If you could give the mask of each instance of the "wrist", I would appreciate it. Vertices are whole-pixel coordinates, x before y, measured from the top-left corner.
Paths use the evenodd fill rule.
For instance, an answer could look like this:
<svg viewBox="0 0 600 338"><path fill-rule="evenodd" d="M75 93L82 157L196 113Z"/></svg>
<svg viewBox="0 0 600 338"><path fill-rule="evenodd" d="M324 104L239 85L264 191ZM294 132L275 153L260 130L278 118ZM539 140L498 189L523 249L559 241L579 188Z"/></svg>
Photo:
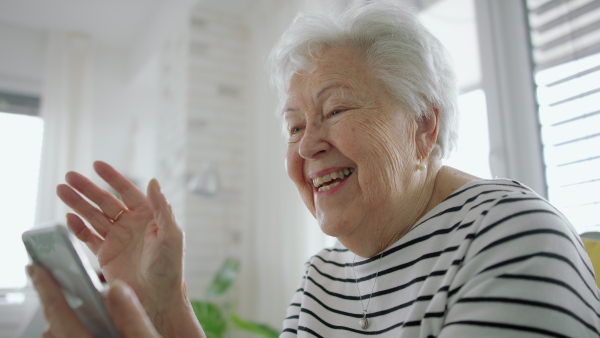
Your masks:
<svg viewBox="0 0 600 338"><path fill-rule="evenodd" d="M163 337L192 337L205 338L204 333L189 303L165 312L157 313L154 319L154 323L157 330Z"/></svg>
<svg viewBox="0 0 600 338"><path fill-rule="evenodd" d="M184 285L182 293L171 293L172 297L160 302L160 307L156 306L149 306L152 308L148 313L151 318L154 325L158 332L164 337L199 337L204 338L205 335L196 317L188 297Z"/></svg>

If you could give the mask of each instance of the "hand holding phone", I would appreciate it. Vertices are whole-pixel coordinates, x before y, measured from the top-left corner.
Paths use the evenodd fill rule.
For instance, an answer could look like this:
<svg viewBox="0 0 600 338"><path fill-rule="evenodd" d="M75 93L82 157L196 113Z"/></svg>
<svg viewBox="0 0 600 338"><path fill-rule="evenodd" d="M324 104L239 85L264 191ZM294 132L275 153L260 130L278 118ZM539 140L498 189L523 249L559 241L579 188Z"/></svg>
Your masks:
<svg viewBox="0 0 600 338"><path fill-rule="evenodd" d="M29 254L34 262L41 265L48 270L58 284L68 304L75 313L85 328L95 337L119 337L118 331L111 321L104 304L102 293L103 287L96 273L93 269L79 245L65 227L60 225L41 228L23 233L22 238Z"/></svg>
<svg viewBox="0 0 600 338"><path fill-rule="evenodd" d="M27 271L40 298L49 326L43 336L58 338L63 337L90 337L91 335L79 320L75 313L69 306L62 294L58 285L47 270L36 263L27 267ZM130 287L123 282L116 280L110 287L105 296L105 304L110 315L123 338L135 338L139 337L154 338L160 337L151 323L139 301Z"/></svg>

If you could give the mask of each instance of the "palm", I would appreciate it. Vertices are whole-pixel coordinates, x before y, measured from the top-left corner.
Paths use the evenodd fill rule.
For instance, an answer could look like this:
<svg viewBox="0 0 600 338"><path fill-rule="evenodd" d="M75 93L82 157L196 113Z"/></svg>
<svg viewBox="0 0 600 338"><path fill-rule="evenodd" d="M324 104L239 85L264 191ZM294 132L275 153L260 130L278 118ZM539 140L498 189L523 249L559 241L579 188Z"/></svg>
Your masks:
<svg viewBox="0 0 600 338"><path fill-rule="evenodd" d="M152 259L148 255L156 254L157 240L156 236L149 231L147 228L156 227L152 213L147 206L141 210L136 210L123 217L120 222L113 224L104 238L104 242L99 248L97 254L98 261L108 281L117 279L121 279L133 285L138 272L130 267L137 267L143 271L149 265L148 261Z"/></svg>

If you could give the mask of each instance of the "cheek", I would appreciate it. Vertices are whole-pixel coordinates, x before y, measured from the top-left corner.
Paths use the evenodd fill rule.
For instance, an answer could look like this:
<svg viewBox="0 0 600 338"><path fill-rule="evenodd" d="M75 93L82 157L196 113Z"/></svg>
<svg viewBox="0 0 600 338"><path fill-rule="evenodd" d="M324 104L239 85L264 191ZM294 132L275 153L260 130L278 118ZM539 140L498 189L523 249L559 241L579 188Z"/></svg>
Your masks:
<svg viewBox="0 0 600 338"><path fill-rule="evenodd" d="M401 191L403 178L410 174L410 159L414 149L414 142L411 142L410 132L401 128L392 128L383 121L376 121L370 120L363 125L361 134L366 147L364 155L365 174L372 180L372 184L378 188L380 194L384 192L379 189L383 188L389 191Z"/></svg>

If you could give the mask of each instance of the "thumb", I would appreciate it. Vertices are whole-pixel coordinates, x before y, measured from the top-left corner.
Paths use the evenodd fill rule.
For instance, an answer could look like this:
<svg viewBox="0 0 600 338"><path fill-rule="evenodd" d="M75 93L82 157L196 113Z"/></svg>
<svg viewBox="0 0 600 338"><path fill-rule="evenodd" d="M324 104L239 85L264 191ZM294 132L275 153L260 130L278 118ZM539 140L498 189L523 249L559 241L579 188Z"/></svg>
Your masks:
<svg viewBox="0 0 600 338"><path fill-rule="evenodd" d="M134 337L160 337L147 316L137 297L129 286L122 281L116 280L111 286L108 292L106 300L108 312L113 322L123 338Z"/></svg>

